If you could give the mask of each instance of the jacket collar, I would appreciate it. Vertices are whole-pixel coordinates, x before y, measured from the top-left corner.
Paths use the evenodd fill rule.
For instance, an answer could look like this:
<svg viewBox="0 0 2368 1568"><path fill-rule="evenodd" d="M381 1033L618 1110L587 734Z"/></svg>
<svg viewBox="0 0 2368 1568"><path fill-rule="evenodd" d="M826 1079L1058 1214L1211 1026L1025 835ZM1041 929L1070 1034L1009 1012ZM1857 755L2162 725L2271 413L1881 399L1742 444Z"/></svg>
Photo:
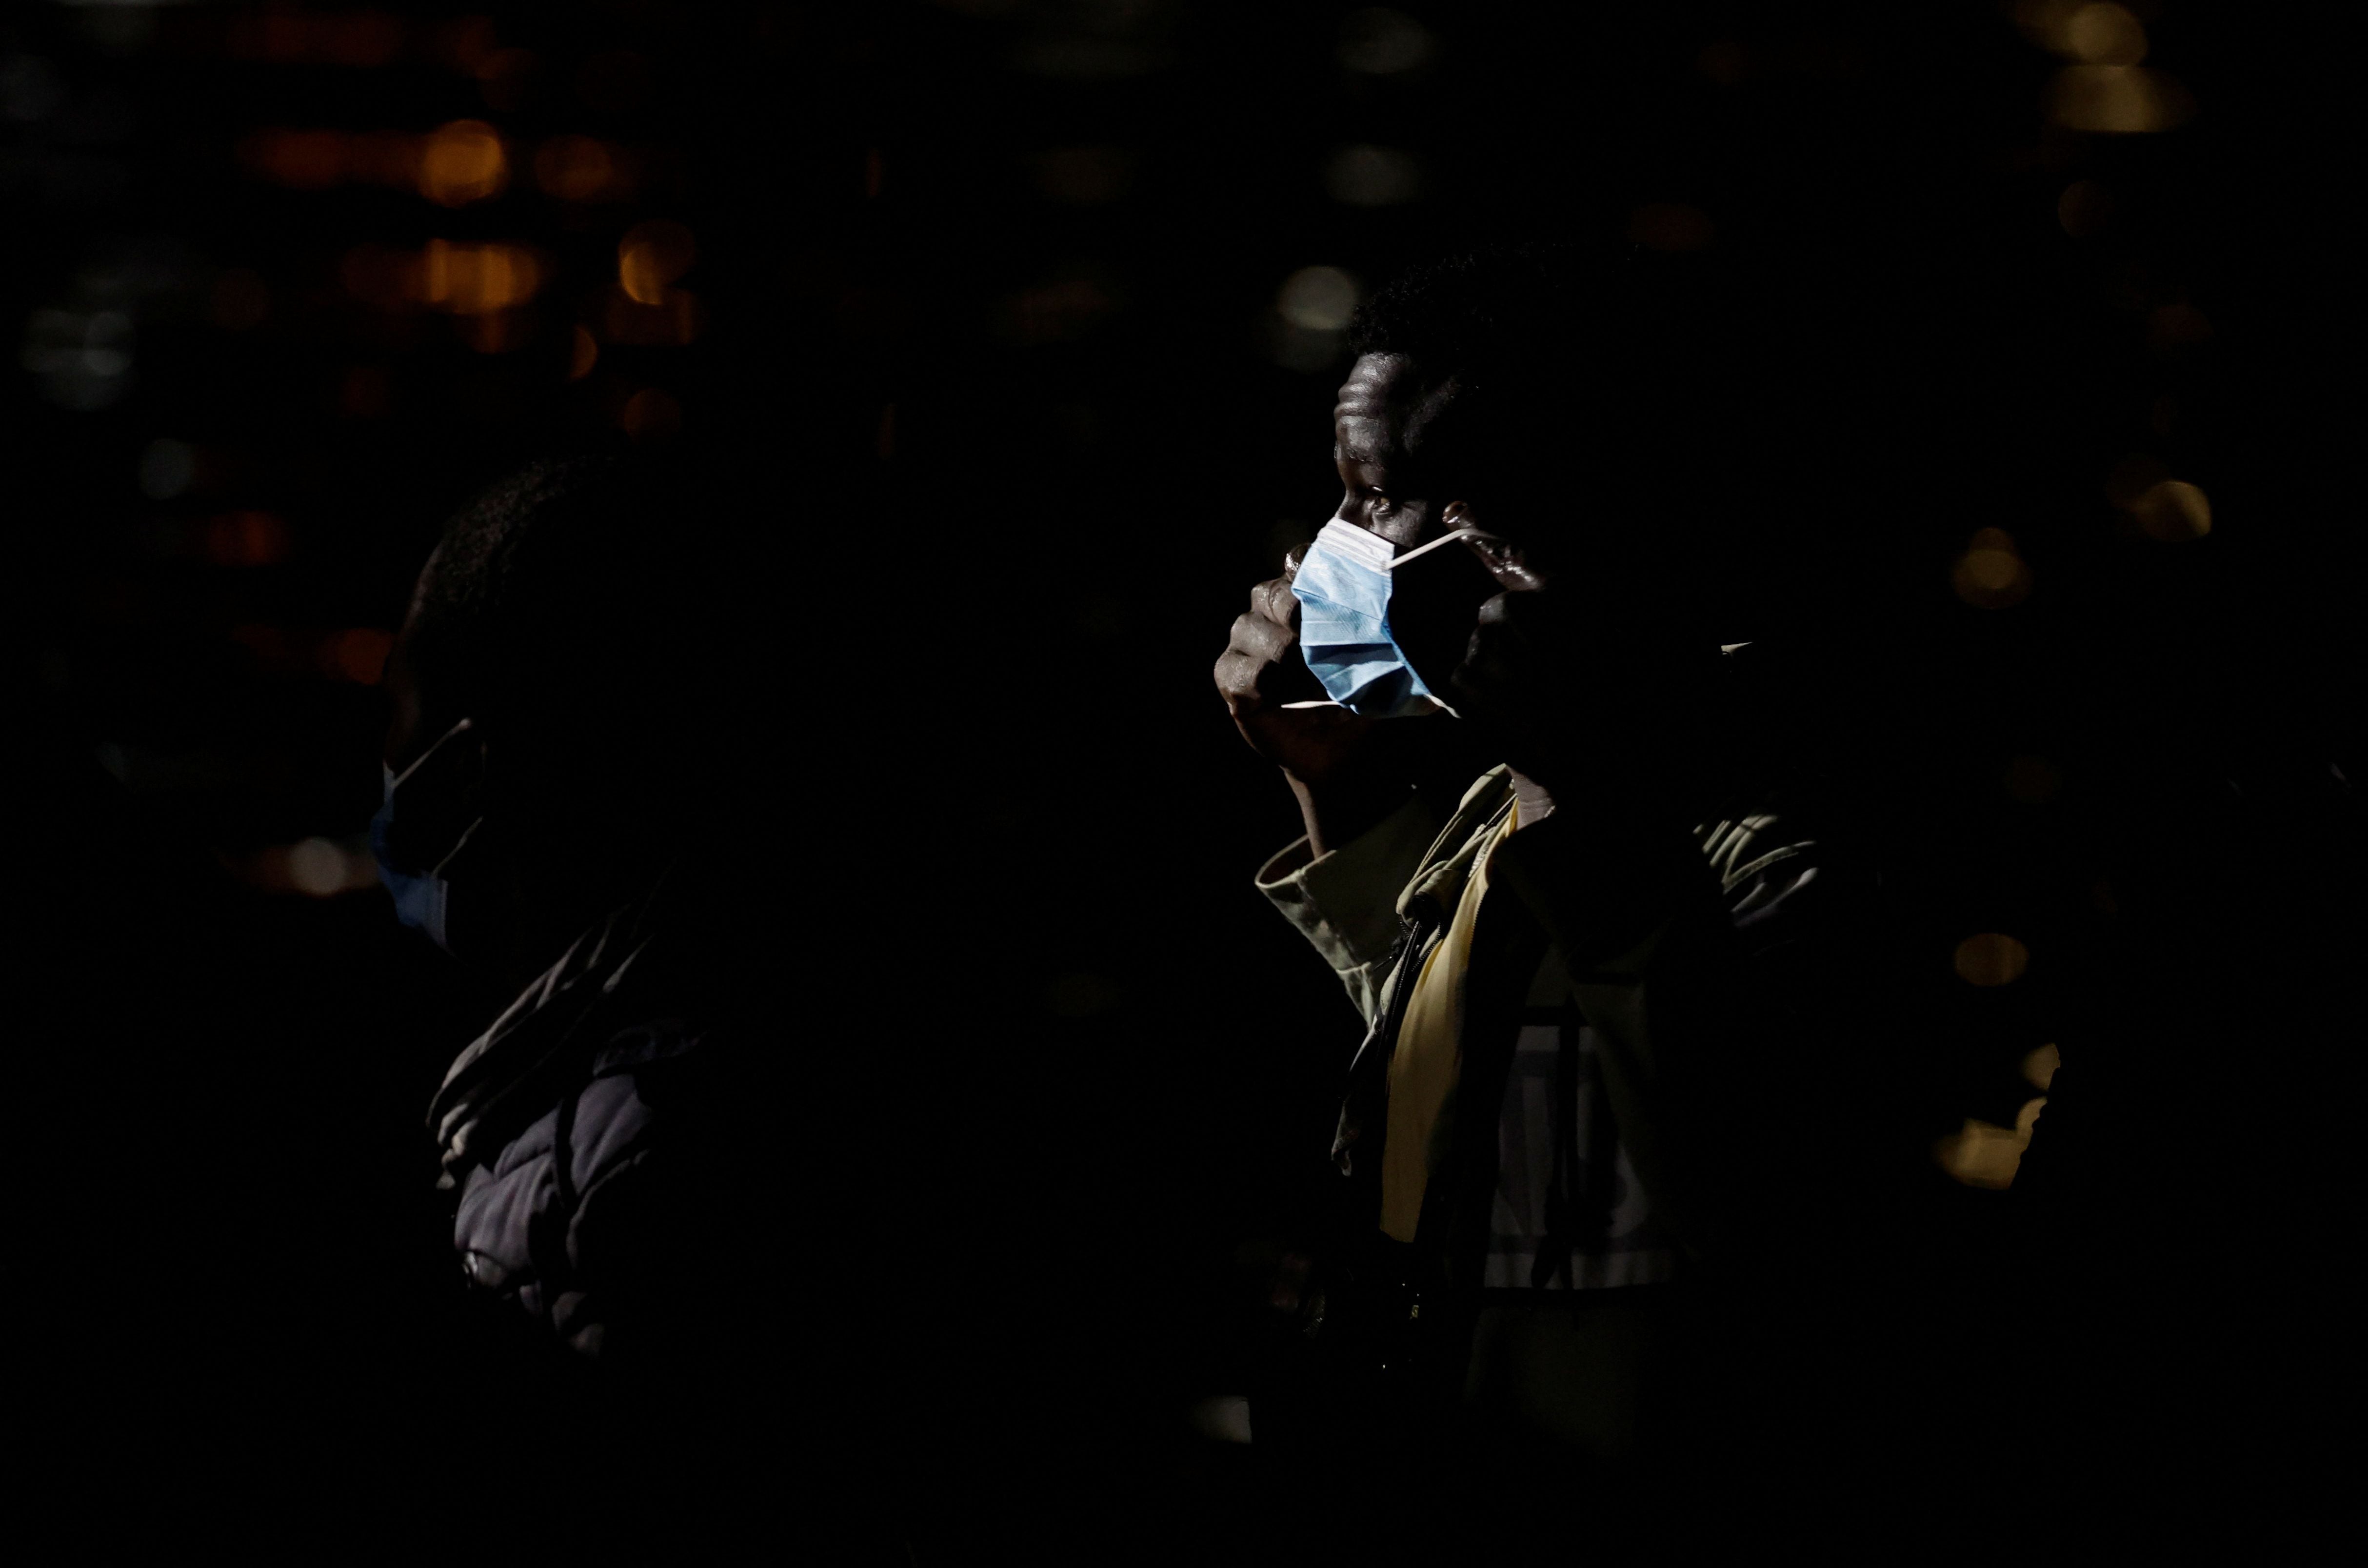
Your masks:
<svg viewBox="0 0 2368 1568"><path fill-rule="evenodd" d="M1402 918L1417 918L1421 906L1428 904L1432 922L1445 922L1459 903L1478 856L1488 840L1488 834L1512 809L1515 798L1509 767L1501 764L1482 776L1466 791L1453 814L1423 858L1424 870L1402 892L1395 907Z"/></svg>

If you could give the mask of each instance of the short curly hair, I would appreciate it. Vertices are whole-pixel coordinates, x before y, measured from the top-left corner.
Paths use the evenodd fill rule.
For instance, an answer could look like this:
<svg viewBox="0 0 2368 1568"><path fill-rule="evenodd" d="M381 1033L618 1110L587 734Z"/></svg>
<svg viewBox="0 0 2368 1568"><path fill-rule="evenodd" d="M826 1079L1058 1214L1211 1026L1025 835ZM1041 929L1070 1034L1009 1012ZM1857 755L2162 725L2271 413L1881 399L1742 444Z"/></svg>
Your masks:
<svg viewBox="0 0 2368 1568"><path fill-rule="evenodd" d="M442 709L462 712L497 732L536 778L578 778L647 797L678 797L721 771L746 727L743 709L782 684L771 670L779 626L794 607L773 601L781 579L768 567L780 528L754 506L735 468L693 449L655 454L619 442L590 444L532 462L490 487L452 517L420 582L404 635L404 659Z"/></svg>
<svg viewBox="0 0 2368 1568"><path fill-rule="evenodd" d="M1559 515L1550 501L1570 492L1572 472L1583 473L1593 547L1652 569L1676 569L1703 549L1733 511L1733 487L1748 472L1747 436L1730 410L1750 379L1703 293L1684 271L1631 244L1560 241L1500 245L1466 252L1407 270L1374 293L1353 315L1347 337L1354 354L1406 355L1431 385L1452 384L1420 429L1407 432L1408 451L1452 463L1474 497L1511 501L1529 527L1553 526Z"/></svg>

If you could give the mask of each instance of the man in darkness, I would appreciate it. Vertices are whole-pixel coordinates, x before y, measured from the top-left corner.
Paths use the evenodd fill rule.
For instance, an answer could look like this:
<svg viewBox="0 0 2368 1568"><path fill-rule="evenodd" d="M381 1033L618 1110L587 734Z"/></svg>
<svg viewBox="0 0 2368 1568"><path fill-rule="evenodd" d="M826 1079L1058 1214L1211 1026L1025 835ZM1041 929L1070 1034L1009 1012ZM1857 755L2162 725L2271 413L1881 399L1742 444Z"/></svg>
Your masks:
<svg viewBox="0 0 2368 1568"><path fill-rule="evenodd" d="M1355 360L1334 413L1341 505L1312 547L1252 592L1214 677L1245 740L1284 773L1306 832L1258 872L1258 885L1334 968L1366 1022L1334 1136L1347 1239L1292 1301L1326 1373L1321 1394L1252 1403L1259 1437L1315 1430L1314 1448L1361 1452L1406 1483L1389 1528L1412 1528L1429 1505L1461 1540L1646 1552L1671 1545L1670 1523L1636 1500L1635 1486L1720 1472L1780 1401L1840 1375L1834 1304L1883 1270L1926 1162L1899 1038L1884 1030L1890 970L1871 858L1829 806L1785 774L1754 645L1722 646L1708 583L1727 518L1709 473L1736 434L1705 423L1671 307L1628 256L1541 247L1479 253L1410 273L1368 301L1350 328ZM1483 771L1457 802L1416 787L1425 772L1469 760ZM1340 608L1360 592L1386 597L1385 637ZM1815 1424L1793 1420L1782 1444L1810 1445ZM1797 1382L1745 1392L1781 1369Z"/></svg>

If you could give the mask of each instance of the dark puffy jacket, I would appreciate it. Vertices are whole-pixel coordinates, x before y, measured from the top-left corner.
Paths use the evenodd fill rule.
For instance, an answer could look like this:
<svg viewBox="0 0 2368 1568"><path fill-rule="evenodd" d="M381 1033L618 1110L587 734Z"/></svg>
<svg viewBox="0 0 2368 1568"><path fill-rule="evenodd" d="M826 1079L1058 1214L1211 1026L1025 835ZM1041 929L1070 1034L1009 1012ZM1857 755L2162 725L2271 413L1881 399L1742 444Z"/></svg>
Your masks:
<svg viewBox="0 0 2368 1568"><path fill-rule="evenodd" d="M764 1041L670 955L665 939L647 929L646 911L621 908L587 931L454 1062L430 1112L449 1189L458 1189L453 1242L470 1278L549 1324L564 1343L595 1360L666 1379L712 1377L756 1354L754 1301L786 1254L785 1239L770 1231L780 1206L768 1194L761 1131L769 1109Z"/></svg>

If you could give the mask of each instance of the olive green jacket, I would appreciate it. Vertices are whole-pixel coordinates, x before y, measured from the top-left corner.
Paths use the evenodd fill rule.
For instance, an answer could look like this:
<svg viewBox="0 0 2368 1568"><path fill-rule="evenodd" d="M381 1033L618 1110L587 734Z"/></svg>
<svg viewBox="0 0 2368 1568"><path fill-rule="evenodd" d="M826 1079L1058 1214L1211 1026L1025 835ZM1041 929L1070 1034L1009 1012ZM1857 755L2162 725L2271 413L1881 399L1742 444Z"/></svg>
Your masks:
<svg viewBox="0 0 2368 1568"><path fill-rule="evenodd" d="M1866 876L1836 873L1818 840L1777 812L1739 812L1683 830L1641 831L1563 810L1505 838L1491 878L1526 903L1550 942L1531 993L1572 1000L1597 1033L1618 1133L1656 1216L1690 1259L1737 1252L1784 1229L1782 1182L1768 1180L1774 1161L1796 1199L1810 1203L1841 1139L1822 1139L1799 1119L1814 1095L1816 1055L1848 1055L1839 1039L1818 1045L1816 1013L1837 1026L1848 1009L1827 1006L1838 979L1846 990ZM1353 1176L1380 1142L1388 1064L1406 994L1457 904L1477 856L1514 802L1510 774L1499 767L1474 782L1442 828L1417 798L1351 843L1313 858L1304 838L1273 857L1257 875L1259 889L1332 966L1368 1027L1349 1067L1333 1157ZM1491 1172L1438 1186L1440 1205L1482 1203ZM1494 1130L1466 1144L1494 1151ZM1479 1055L1466 1040L1465 1073Z"/></svg>

